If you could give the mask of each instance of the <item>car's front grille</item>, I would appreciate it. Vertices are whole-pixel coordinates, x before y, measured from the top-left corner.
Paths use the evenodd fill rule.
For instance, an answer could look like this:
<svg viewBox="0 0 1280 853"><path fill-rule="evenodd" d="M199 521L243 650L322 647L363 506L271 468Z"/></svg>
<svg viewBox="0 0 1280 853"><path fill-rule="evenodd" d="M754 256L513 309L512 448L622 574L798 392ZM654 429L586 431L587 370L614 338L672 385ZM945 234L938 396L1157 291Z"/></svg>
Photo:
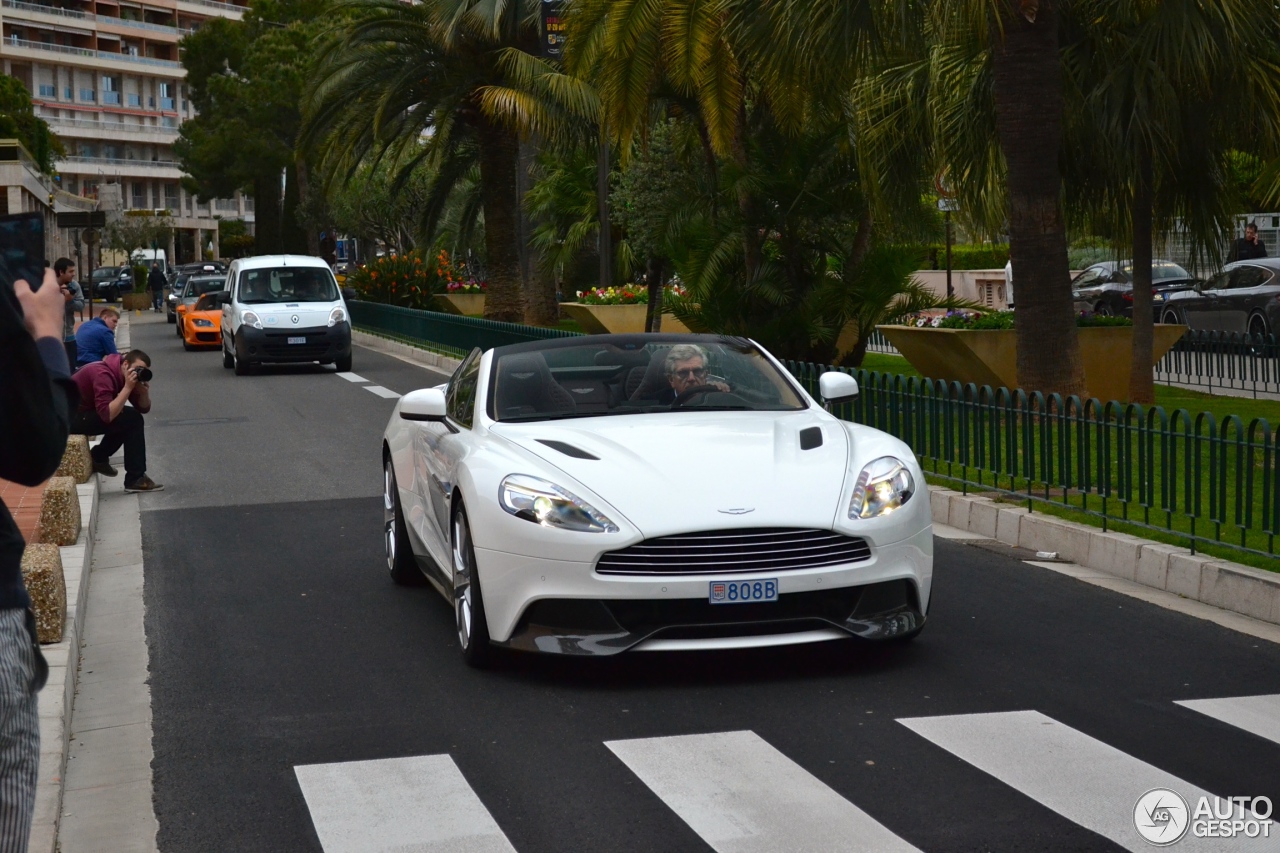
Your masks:
<svg viewBox="0 0 1280 853"><path fill-rule="evenodd" d="M196 338L199 342L216 343L220 341L220 335L216 332L196 332Z"/></svg>
<svg viewBox="0 0 1280 853"><path fill-rule="evenodd" d="M825 530L807 529L762 528L700 532L655 538L601 556L596 567L597 573L613 575L700 575L754 572L776 572L816 568L862 561L870 558L870 548L865 540Z"/></svg>

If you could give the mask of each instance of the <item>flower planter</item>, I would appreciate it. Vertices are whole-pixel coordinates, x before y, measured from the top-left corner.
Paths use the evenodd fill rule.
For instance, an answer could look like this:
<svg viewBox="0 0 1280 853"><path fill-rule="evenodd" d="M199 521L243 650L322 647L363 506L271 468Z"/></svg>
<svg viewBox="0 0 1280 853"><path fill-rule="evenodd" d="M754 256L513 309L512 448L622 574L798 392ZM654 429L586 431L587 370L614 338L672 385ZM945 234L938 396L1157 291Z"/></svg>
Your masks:
<svg viewBox="0 0 1280 853"><path fill-rule="evenodd" d="M642 303L622 305L598 305L579 303L561 303L560 308L573 319L589 334L607 334L640 333L644 332L648 306ZM672 314L663 312L661 322L662 333L688 334L691 330Z"/></svg>
<svg viewBox="0 0 1280 853"><path fill-rule="evenodd" d="M442 312L460 315L483 316L485 304L485 293L465 293L463 294L438 294L435 298L435 303Z"/></svg>
<svg viewBox="0 0 1280 853"><path fill-rule="evenodd" d="M1016 332L1012 330L979 330L878 326L877 328L920 373L929 378L1013 389L1019 388L1016 364ZM1077 330L1084 364L1085 387L1081 398L1096 398L1102 402L1127 400L1129 392L1133 327L1082 327ZM1153 365L1161 359L1187 330L1186 326L1156 324L1153 338Z"/></svg>
<svg viewBox="0 0 1280 853"><path fill-rule="evenodd" d="M151 308L153 303L150 293L125 293L121 295L122 306L124 310L145 310Z"/></svg>

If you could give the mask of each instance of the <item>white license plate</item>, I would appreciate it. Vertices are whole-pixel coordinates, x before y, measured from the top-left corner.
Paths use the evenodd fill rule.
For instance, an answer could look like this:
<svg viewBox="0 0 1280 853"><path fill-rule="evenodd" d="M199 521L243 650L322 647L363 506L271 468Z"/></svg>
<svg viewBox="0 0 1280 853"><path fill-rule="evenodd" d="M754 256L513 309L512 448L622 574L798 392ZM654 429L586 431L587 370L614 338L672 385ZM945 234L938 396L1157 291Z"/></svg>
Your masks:
<svg viewBox="0 0 1280 853"><path fill-rule="evenodd" d="M306 344L306 339L305 335L300 337L288 337L287 342L289 344Z"/></svg>
<svg viewBox="0 0 1280 853"><path fill-rule="evenodd" d="M709 587L709 601L713 604L723 604L761 602L772 602L778 600L778 583L776 579L757 579L753 580L729 581L711 581Z"/></svg>

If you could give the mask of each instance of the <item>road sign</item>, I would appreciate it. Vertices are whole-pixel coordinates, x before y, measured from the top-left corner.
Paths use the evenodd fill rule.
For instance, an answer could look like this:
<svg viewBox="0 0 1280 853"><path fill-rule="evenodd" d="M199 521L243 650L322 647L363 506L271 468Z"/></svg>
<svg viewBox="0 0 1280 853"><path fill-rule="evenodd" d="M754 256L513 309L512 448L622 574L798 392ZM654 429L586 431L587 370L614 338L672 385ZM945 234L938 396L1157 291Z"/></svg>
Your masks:
<svg viewBox="0 0 1280 853"><path fill-rule="evenodd" d="M939 210L945 212L956 212L959 208L958 202L953 198L939 198L937 205Z"/></svg>
<svg viewBox="0 0 1280 853"><path fill-rule="evenodd" d="M86 245L91 245L98 241L98 233L96 229L92 228L87 228L81 233L80 240Z"/></svg>
<svg viewBox="0 0 1280 853"><path fill-rule="evenodd" d="M104 228L106 224L106 216L104 211L68 211L56 213L56 223L59 228Z"/></svg>

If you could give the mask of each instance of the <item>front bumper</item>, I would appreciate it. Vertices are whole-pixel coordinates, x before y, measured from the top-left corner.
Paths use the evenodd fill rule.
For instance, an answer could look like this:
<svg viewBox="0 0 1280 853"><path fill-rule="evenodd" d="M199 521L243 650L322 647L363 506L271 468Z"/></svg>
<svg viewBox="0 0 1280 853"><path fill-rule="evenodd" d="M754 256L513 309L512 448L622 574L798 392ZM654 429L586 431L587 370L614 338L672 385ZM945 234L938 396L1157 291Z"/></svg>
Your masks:
<svg viewBox="0 0 1280 853"><path fill-rule="evenodd" d="M713 605L707 600L710 580L760 579L759 573L706 576L611 576L595 573L591 564L553 561L476 548L476 558L492 641L509 648L555 654L601 656L632 650L684 650L785 645L851 637L882 641L902 636L923 627L929 607L932 575L932 530L928 527L903 541L874 548L870 559L851 564L770 574L779 581L778 602Z"/></svg>
<svg viewBox="0 0 1280 853"><path fill-rule="evenodd" d="M351 331L349 323L343 322L330 327L288 328L270 328L258 329L242 325L236 336L236 358L249 363L276 363L334 361L349 354L351 350ZM290 338L303 338L304 343L289 343Z"/></svg>

